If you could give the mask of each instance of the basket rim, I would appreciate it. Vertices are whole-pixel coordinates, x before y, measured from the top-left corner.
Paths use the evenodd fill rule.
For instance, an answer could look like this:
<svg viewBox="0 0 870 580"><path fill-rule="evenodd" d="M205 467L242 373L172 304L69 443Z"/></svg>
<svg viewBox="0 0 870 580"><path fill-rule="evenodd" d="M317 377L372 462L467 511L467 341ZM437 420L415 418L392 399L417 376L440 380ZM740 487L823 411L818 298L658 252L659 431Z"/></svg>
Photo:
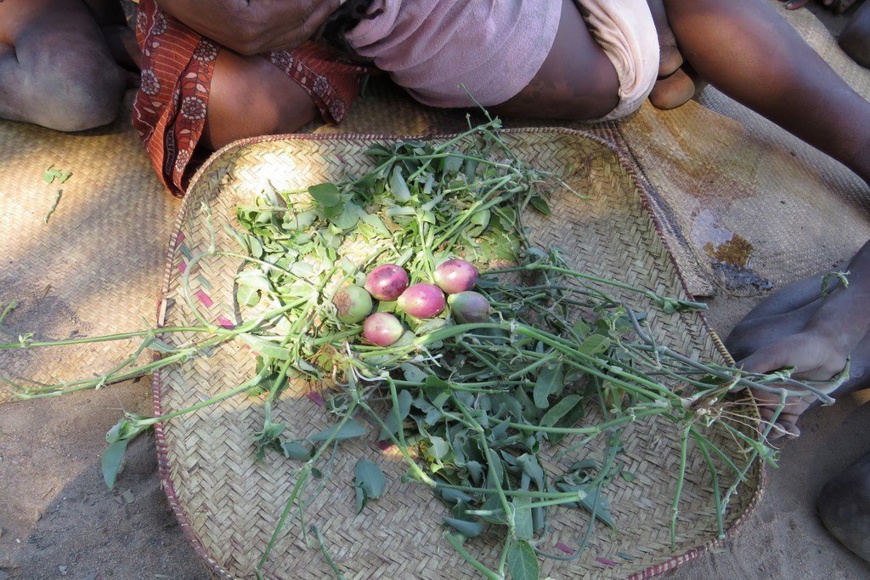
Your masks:
<svg viewBox="0 0 870 580"><path fill-rule="evenodd" d="M656 213L652 209L648 193L641 185L642 181L638 177L641 170L624 149L594 134L582 130L559 127L500 128L502 134L546 133L571 136L593 142L613 153L621 169L626 172L637 189L643 209L652 224L682 288L690 299L695 300L688 288L684 274L672 251ZM226 145L211 155L192 177L188 186L188 192L206 177L221 158L230 152L255 144L303 141L341 142L378 140L383 141L397 141L410 139L429 140L449 139L460 133L406 134L363 133L288 133L241 139ZM183 534L198 555L217 577L231 579L237 578L221 566L205 547L182 506L171 477L169 450L162 422L155 423L155 436L159 475L162 487ZM763 496L767 476L764 462L756 464L758 483L742 512L721 535L706 542L628 576L627 580L640 580L660 575L722 546L738 534L743 524L755 511ZM157 328L164 327L167 305L166 294L170 291L173 259L191 196L185 196L177 212L168 246L157 314ZM719 336L710 326L702 311L697 311L701 326L712 339L714 346L730 365L735 363ZM152 376L152 406L155 417L162 416L162 374L159 370Z"/></svg>

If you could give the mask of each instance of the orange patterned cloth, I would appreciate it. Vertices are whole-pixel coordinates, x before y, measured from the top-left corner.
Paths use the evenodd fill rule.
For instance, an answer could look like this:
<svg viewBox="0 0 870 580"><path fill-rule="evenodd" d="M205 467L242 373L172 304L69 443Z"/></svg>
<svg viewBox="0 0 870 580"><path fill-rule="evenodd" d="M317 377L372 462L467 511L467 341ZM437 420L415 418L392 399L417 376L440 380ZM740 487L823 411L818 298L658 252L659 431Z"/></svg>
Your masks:
<svg viewBox="0 0 870 580"><path fill-rule="evenodd" d="M212 77L217 56L222 48L214 42L196 33L164 12L151 0L140 0L136 28L139 46L142 52L141 83L134 103L133 124L138 131L154 167L165 186L176 196L183 196L189 178L197 165L197 145L203 132ZM308 42L291 51L277 51L261 55L285 73L310 95L326 122L338 124L345 115L371 68L344 61L333 49L315 42Z"/></svg>

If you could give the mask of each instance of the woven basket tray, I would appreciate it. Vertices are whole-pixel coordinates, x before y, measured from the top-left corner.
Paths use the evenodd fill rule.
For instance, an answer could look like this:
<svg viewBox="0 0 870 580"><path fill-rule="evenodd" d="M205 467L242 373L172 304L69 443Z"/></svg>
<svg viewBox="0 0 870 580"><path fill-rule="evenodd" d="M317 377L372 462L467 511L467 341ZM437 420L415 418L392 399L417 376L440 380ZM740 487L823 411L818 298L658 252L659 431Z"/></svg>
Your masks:
<svg viewBox="0 0 870 580"><path fill-rule="evenodd" d="M224 577L252 577L273 533L294 483L290 474L295 464L272 453L260 462L254 456L253 434L262 427L262 400L241 395L157 426L159 461L168 498L193 544L217 575ZM551 218L528 215L534 243L565 249L576 269L642 286L667 295L686 297L677 273L649 215L628 166L605 143L580 132L556 129L504 131L505 141L529 166L563 174L574 189L588 193L591 200L555 196ZM471 578L477 575L440 535L444 508L424 486L400 482L405 468L397 455L382 451L372 439L344 442L324 489L306 509L305 530L314 523L321 531L331 556L347 578ZM680 500L676 544L671 544L669 526L679 464L680 434L669 423L643 420L631 424L622 435L627 447L620 457L634 481L615 479L606 489L618 534L601 525L582 557L571 562L542 559L541 577L647 577L693 558L719 542L711 475L699 450L690 445L685 486ZM237 251L236 243L222 229L224 222L236 228L235 207L251 200L271 184L281 191L340 178L347 169L358 174L370 168L363 152L371 145L391 138L359 135L305 136L262 139L234 144L215 155L195 177L180 212L171 246L165 283L163 326L197 324L181 292L181 278L192 257L206 250L212 241L204 206L210 208L218 248ZM155 410L158 415L182 409L234 387L254 375L254 355L241 344L229 344L155 376ZM325 578L334 575L321 552L294 517L289 518L263 570L267 578ZM232 287L239 260L216 258L197 262L189 276L199 312L214 321L236 321ZM728 355L698 313L651 316L652 332L679 352L722 363ZM329 427L332 422L310 384L287 389L273 413L274 422L286 422L291 436L302 437ZM360 457L369 457L383 469L389 481L386 495L354 514L353 466ZM732 497L725 514L725 536L729 535L760 499L763 471L757 463ZM540 540L543 548L553 552L557 543L575 547L589 520L580 510L557 509L552 512L551 531ZM483 536L469 543L476 556L492 565L499 558L499 538ZM735 462L746 461L737 443L715 430L709 435ZM722 490L734 481L725 467L718 471ZM744 413L755 412L747 402Z"/></svg>

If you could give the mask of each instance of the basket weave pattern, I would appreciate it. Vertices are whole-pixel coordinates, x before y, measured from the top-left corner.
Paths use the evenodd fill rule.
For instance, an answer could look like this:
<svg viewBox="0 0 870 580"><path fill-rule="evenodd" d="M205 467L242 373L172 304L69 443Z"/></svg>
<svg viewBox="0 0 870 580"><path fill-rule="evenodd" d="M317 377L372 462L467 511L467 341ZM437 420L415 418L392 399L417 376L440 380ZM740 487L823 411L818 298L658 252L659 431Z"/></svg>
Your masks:
<svg viewBox="0 0 870 580"><path fill-rule="evenodd" d="M325 578L332 574L307 528L315 524L323 535L330 554L347 578L472 578L476 574L441 537L441 517L447 512L424 486L400 482L405 469L398 454L375 445L375 428L366 439L343 442L328 474L318 495L306 494L305 534L294 509L263 570L268 578ZM217 574L224 577L252 577L293 487L293 463L272 453L259 463L254 456L253 434L262 427L262 401L243 394L157 426L161 471L170 501L195 546ZM371 168L363 152L384 137L344 135L265 139L233 145L215 155L194 179L177 222L165 280L165 318L160 324L179 326L198 323L191 304L206 321L228 325L240 323L233 299L238 258L216 257L198 259L214 241L218 249L239 251L222 225L236 226L235 207L250 202L266 188L297 189ZM574 189L591 197L586 201L561 192L551 202L553 216L527 215L534 244L562 249L574 268L678 297L686 297L674 265L660 239L628 166L603 142L575 130L508 130L503 135L509 146L531 167L563 174ZM615 479L605 490L619 533L613 534L602 524L582 557L570 562L542 559L541 575L558 578L649 576L693 557L718 541L711 476L700 452L690 446L687 477L680 503L676 546L670 544L669 525L679 463L680 433L662 420L632 422L622 435L627 447L618 457L634 480ZM241 384L255 374L251 350L234 342L155 376L155 405L158 415L182 409ZM653 334L676 350L693 357L720 362L727 356L698 313L651 316ZM301 438L334 424L322 404L321 384L297 383L287 390L273 412L273 421L287 423L287 436ZM369 457L384 470L389 483L386 495L354 514L353 466L359 457ZM589 520L578 510L553 509L548 533L539 547L557 553L557 544L575 548ZM760 498L763 471L755 466L733 497L725 517L726 531L732 530ZM472 553L484 562L496 563L501 548L497 537L485 535L470 542ZM738 445L716 429L707 435L738 462L743 458ZM734 478L720 465L720 485L725 490ZM563 466L588 455L581 449L558 464ZM645 303L633 296L625 296L643 310ZM175 335L172 340L179 344L189 337ZM593 414L586 421L601 420Z"/></svg>

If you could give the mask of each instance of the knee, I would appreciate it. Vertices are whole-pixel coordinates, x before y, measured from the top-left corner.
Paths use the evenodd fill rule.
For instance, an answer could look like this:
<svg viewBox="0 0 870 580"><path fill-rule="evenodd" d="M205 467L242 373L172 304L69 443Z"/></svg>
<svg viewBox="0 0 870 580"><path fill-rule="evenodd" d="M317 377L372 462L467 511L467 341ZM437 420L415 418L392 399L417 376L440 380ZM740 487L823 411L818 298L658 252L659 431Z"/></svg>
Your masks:
<svg viewBox="0 0 870 580"><path fill-rule="evenodd" d="M817 501L817 509L819 516L830 533L854 553L866 560L870 561L870 453L828 482L823 489Z"/></svg>
<svg viewBox="0 0 870 580"><path fill-rule="evenodd" d="M39 110L34 112L34 116L40 125L53 129L67 132L87 130L111 123L117 116L125 89L125 80L121 70L105 52L96 48L71 49L68 45L60 50L46 50L37 60L37 65L29 72L35 88L32 103Z"/></svg>

